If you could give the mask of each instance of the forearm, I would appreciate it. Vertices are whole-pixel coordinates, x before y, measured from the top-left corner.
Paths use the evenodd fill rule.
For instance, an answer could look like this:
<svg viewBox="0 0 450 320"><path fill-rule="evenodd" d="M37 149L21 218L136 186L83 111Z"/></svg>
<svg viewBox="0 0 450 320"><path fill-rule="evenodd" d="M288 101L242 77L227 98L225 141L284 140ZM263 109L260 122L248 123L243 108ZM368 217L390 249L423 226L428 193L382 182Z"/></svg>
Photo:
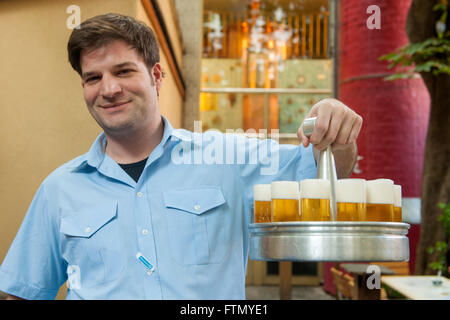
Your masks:
<svg viewBox="0 0 450 320"><path fill-rule="evenodd" d="M346 149L333 150L333 154L335 159L336 168L338 179L348 178L351 174L356 163L357 157L357 153L358 151L356 142L352 144Z"/></svg>
<svg viewBox="0 0 450 320"><path fill-rule="evenodd" d="M337 175L338 179L348 178L351 174L354 167L356 163L357 155L357 146L356 142L348 146L348 148L342 149L332 150L335 161ZM317 164L319 159L319 150L314 147L314 154Z"/></svg>
<svg viewBox="0 0 450 320"><path fill-rule="evenodd" d="M6 298L6 300L25 300L16 296L10 295L8 294Z"/></svg>

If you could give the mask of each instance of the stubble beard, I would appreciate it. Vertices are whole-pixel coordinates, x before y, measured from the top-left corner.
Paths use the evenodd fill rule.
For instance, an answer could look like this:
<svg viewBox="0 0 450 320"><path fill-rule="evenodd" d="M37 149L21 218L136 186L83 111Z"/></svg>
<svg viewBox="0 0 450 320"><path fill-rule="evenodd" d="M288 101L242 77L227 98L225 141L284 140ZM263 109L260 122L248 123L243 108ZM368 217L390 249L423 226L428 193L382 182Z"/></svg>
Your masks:
<svg viewBox="0 0 450 320"><path fill-rule="evenodd" d="M126 118L119 121L115 123L98 114L94 115L92 111L91 113L98 124L103 130L106 134L110 136L119 138L124 137L131 135L139 130L137 126L140 118L144 117L146 115L135 114L137 113L128 114Z"/></svg>

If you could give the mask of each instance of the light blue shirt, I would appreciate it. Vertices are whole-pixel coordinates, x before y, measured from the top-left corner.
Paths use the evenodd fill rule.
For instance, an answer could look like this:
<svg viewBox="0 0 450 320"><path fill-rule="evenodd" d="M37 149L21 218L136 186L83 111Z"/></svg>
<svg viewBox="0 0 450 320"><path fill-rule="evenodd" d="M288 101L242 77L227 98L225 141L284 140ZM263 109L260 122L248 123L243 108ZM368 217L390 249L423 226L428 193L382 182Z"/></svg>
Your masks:
<svg viewBox="0 0 450 320"><path fill-rule="evenodd" d="M249 241L248 224L252 222L253 185L279 180L299 180L316 177L317 170L311 147L278 144L275 140L248 138L235 134L226 134L210 131L201 134L173 128L164 117L165 126L162 141L152 152L137 183L111 158L104 152L106 141L104 133L99 136L87 153L63 165L50 174L39 187L20 228L0 268L0 290L26 299L54 299L60 287L68 280L69 286L67 299L245 299L245 280ZM153 267L153 272L136 257L140 252Z"/></svg>

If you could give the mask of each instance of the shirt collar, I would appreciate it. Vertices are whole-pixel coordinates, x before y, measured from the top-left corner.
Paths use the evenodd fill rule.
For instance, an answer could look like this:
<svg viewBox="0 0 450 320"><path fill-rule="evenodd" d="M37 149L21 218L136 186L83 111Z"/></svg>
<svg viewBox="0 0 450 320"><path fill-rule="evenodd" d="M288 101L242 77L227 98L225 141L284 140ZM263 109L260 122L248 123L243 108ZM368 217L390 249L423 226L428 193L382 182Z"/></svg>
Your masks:
<svg viewBox="0 0 450 320"><path fill-rule="evenodd" d="M164 131L162 139L160 145L164 146L172 139L170 138L174 138L177 140L187 141L191 141L192 140L191 136L183 132L186 130L178 129L174 129L169 121L163 116L161 116L164 123Z"/></svg>
<svg viewBox="0 0 450 320"><path fill-rule="evenodd" d="M73 169L76 171L83 168L87 165L92 167L99 168L105 157L106 137L103 131L96 139L80 164L79 164ZM168 120L163 116L161 116L164 124L164 130L162 139L160 145L164 147L171 139L171 138L175 138L177 140L186 141L188 142L193 140L187 133L181 132L185 130L178 129L174 129Z"/></svg>

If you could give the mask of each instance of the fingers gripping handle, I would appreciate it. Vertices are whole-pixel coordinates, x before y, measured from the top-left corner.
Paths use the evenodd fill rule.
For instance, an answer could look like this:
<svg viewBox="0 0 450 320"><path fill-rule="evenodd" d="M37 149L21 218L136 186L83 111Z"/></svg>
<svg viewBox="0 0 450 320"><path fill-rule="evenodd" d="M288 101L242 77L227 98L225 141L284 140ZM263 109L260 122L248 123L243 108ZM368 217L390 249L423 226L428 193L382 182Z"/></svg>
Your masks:
<svg viewBox="0 0 450 320"><path fill-rule="evenodd" d="M308 118L304 119L302 128L303 130L304 135L309 138L312 134L314 130L315 122L317 118L318 117L311 117L313 118Z"/></svg>

